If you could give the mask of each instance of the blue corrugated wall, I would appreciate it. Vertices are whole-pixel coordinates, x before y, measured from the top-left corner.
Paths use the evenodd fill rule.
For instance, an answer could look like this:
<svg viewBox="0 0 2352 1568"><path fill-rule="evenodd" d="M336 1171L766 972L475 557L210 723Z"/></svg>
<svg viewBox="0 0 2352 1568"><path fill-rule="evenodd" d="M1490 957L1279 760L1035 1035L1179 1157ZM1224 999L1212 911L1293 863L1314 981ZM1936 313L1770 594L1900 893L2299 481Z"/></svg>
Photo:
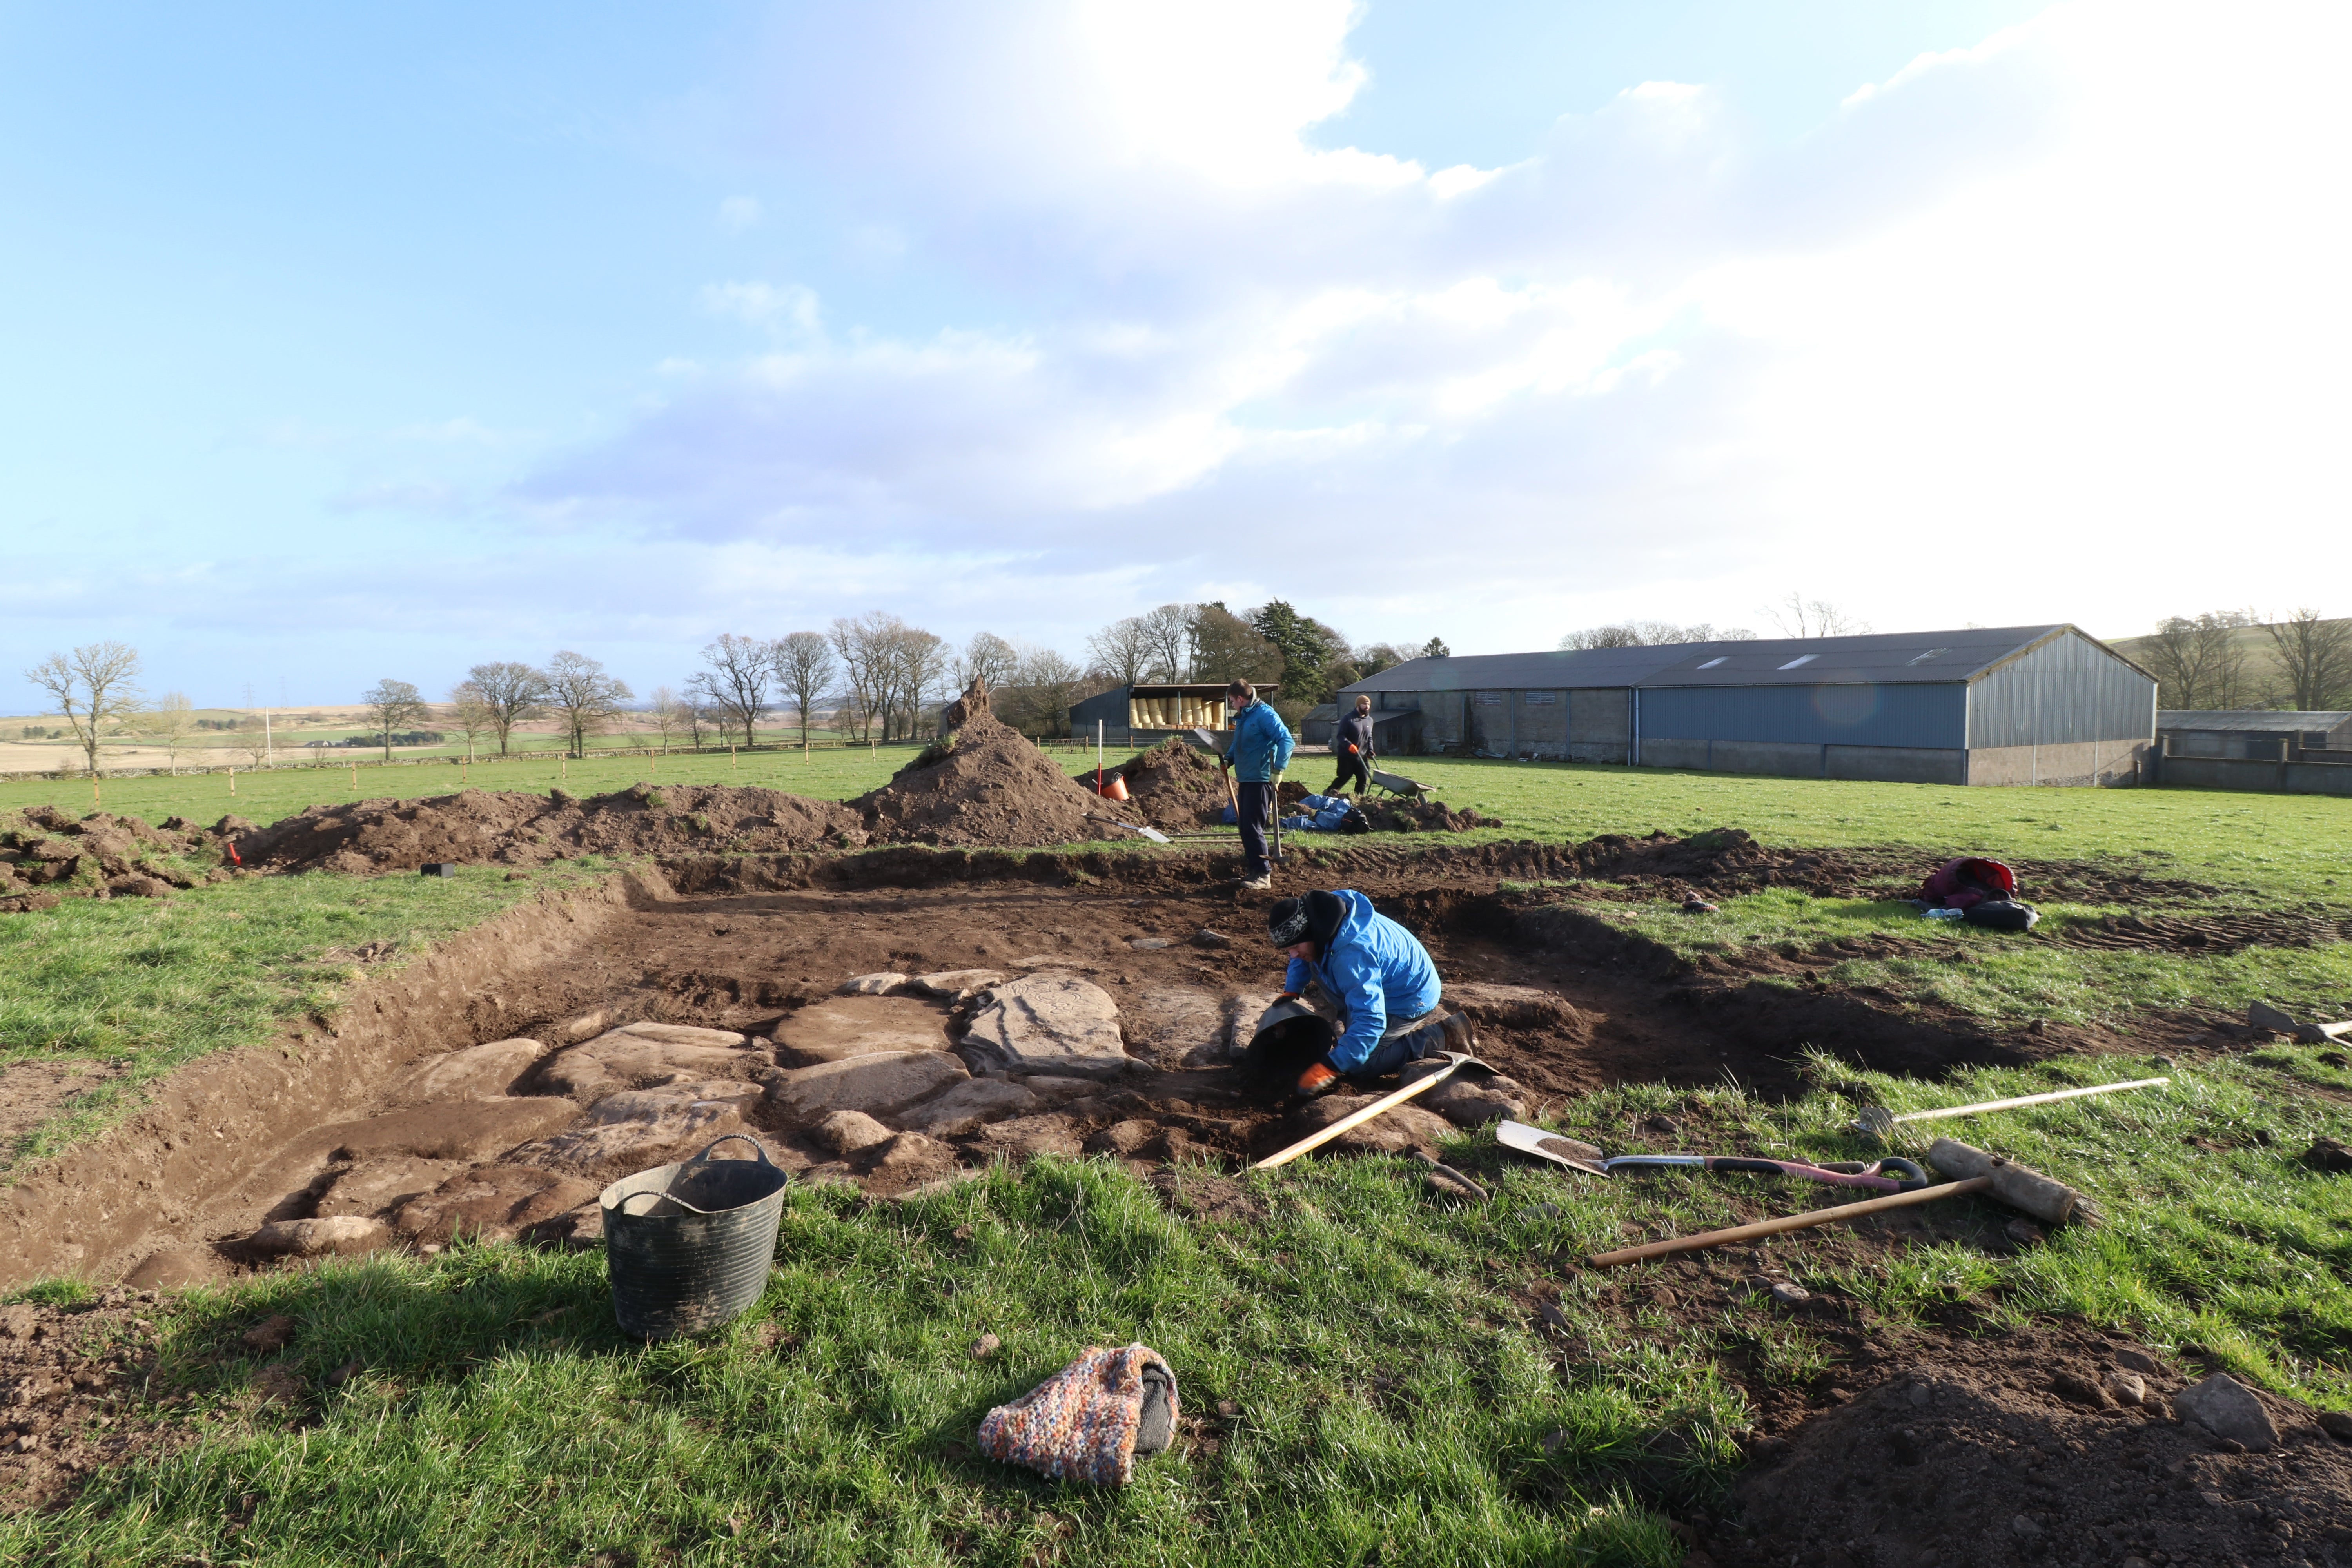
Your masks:
<svg viewBox="0 0 2352 1568"><path fill-rule="evenodd" d="M1644 737L1744 742L1959 749L1967 743L1967 688L1958 682L1945 684L1847 685L1643 689L1640 695L1640 729Z"/></svg>

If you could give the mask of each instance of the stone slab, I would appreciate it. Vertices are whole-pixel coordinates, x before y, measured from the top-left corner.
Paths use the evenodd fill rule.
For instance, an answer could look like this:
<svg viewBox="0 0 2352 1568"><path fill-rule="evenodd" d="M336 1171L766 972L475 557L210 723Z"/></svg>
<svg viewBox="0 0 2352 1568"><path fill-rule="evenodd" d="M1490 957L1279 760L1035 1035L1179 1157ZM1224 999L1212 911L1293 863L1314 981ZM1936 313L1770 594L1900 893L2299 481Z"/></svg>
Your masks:
<svg viewBox="0 0 2352 1568"><path fill-rule="evenodd" d="M960 1136L976 1130L984 1123L1026 1115L1041 1108L1040 1098L1027 1087L1008 1079L970 1079L893 1115L890 1120L900 1128L919 1131L935 1138Z"/></svg>
<svg viewBox="0 0 2352 1568"><path fill-rule="evenodd" d="M934 972L914 976L908 983L911 987L927 995L948 1000L961 1000L986 988L1003 983L1006 977L1002 972L983 969Z"/></svg>
<svg viewBox="0 0 2352 1568"><path fill-rule="evenodd" d="M1135 1063L1125 1048L1117 1005L1102 988L1066 973L1043 971L1020 977L991 991L985 1006L973 1017L964 1042L966 1048L989 1058L1008 1070L1081 1077L1103 1077L1126 1071Z"/></svg>
<svg viewBox="0 0 2352 1568"><path fill-rule="evenodd" d="M587 1104L611 1093L680 1081L746 1077L764 1064L761 1056L748 1050L698 1042L657 1039L627 1026L548 1057L534 1075L535 1085ZM719 1036L721 1031L696 1031Z"/></svg>
<svg viewBox="0 0 2352 1568"><path fill-rule="evenodd" d="M1194 987L1170 987L1147 990L1139 997L1135 1023L1136 1054L1166 1069L1180 1068L1189 1061L1203 1064L1222 1058L1227 1049L1232 1026L1223 1000L1212 992Z"/></svg>
<svg viewBox="0 0 2352 1568"><path fill-rule="evenodd" d="M780 1021L774 1032L776 1063L786 1068L805 1068L859 1056L884 1053L948 1049L947 1016L934 1004L911 998L859 994L839 997L797 1010Z"/></svg>
<svg viewBox="0 0 2352 1568"><path fill-rule="evenodd" d="M518 1037L494 1041L428 1058L415 1067L394 1092L394 1099L410 1102L506 1095L546 1052L540 1041Z"/></svg>
<svg viewBox="0 0 2352 1568"><path fill-rule="evenodd" d="M339 1175L318 1202L315 1212L320 1217L372 1216L433 1189L467 1168L466 1162L403 1156L364 1161Z"/></svg>
<svg viewBox="0 0 2352 1568"><path fill-rule="evenodd" d="M458 1232L488 1239L511 1239L524 1228L565 1214L597 1198L600 1185L552 1171L500 1163L472 1170L404 1205L394 1217L393 1228L415 1241L447 1244Z"/></svg>
<svg viewBox="0 0 2352 1568"><path fill-rule="evenodd" d="M884 1118L971 1076L956 1055L937 1050L863 1056L786 1071L769 1085L768 1099L782 1113L800 1123L818 1121L836 1110L852 1110Z"/></svg>
<svg viewBox="0 0 2352 1568"><path fill-rule="evenodd" d="M388 1244L392 1238L385 1226L375 1219L351 1215L273 1222L263 1226L246 1240L245 1246L253 1252L268 1256L307 1258L373 1251Z"/></svg>
<svg viewBox="0 0 2352 1568"><path fill-rule="evenodd" d="M373 1118L321 1130L332 1138L332 1158L360 1162L400 1155L465 1161L478 1161L551 1131L579 1115L579 1107L568 1100L546 1098L487 1098L432 1103L396 1110Z"/></svg>
<svg viewBox="0 0 2352 1568"><path fill-rule="evenodd" d="M898 972L878 972L871 973L850 977L839 988L839 994L846 995L882 995L908 984L909 976Z"/></svg>

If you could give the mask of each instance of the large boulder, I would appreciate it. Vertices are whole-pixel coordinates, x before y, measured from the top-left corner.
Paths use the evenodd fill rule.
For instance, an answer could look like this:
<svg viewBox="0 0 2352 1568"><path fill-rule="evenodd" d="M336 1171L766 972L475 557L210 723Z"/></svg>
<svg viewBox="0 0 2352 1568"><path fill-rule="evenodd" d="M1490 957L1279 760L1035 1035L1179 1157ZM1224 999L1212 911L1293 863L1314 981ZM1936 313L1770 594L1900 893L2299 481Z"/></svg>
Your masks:
<svg viewBox="0 0 2352 1568"><path fill-rule="evenodd" d="M1103 989L1066 972L1044 971L1022 976L992 990L986 1005L973 1018L964 1042L965 1047L1013 1071L1097 1078L1118 1074L1136 1065L1125 1049L1117 1005Z"/></svg>
<svg viewBox="0 0 2352 1568"><path fill-rule="evenodd" d="M511 1239L522 1229L562 1215L596 1198L601 1188L591 1183L549 1170L501 1164L472 1170L402 1205L394 1217L393 1228L417 1242L448 1243L459 1233L486 1239Z"/></svg>
<svg viewBox="0 0 2352 1568"><path fill-rule="evenodd" d="M412 1102L505 1095L544 1054L545 1047L534 1039L518 1037L494 1041L427 1058L412 1070L394 1093L397 1100Z"/></svg>
<svg viewBox="0 0 2352 1568"><path fill-rule="evenodd" d="M851 994L800 1009L785 1017L775 1028L776 1061L786 1068L803 1068L869 1054L947 1049L946 1016L936 1005L912 998Z"/></svg>
<svg viewBox="0 0 2352 1568"><path fill-rule="evenodd" d="M566 1100L541 1098L487 1098L432 1103L396 1110L372 1119L321 1130L333 1139L331 1158L358 1162L404 1155L430 1159L478 1161L550 1132L580 1114L578 1106Z"/></svg>
<svg viewBox="0 0 2352 1568"><path fill-rule="evenodd" d="M1506 1120L1524 1120L1528 1100L1524 1087L1506 1075L1471 1071L1460 1072L1411 1101L1444 1118L1457 1127L1474 1128ZM1449 1064L1442 1058L1428 1058L1406 1065L1399 1075L1401 1087L1444 1071Z"/></svg>
<svg viewBox="0 0 2352 1568"><path fill-rule="evenodd" d="M534 1078L538 1085L586 1104L624 1089L655 1087L677 1081L747 1077L762 1063L757 1056L741 1048L746 1040L740 1034L669 1025L638 1024L622 1026L548 1058Z"/></svg>
<svg viewBox="0 0 2352 1568"><path fill-rule="evenodd" d="M2174 1408L2183 1418L2196 1423L2219 1437L2234 1441L2250 1450L2267 1451L2276 1445L2279 1436L2274 1423L2256 1394L2224 1373L2216 1373L2173 1395Z"/></svg>
<svg viewBox="0 0 2352 1568"><path fill-rule="evenodd" d="M366 1160L338 1175L319 1201L314 1211L319 1217L370 1216L397 1206L409 1198L428 1192L467 1169L466 1162L404 1156Z"/></svg>
<svg viewBox="0 0 2352 1568"><path fill-rule="evenodd" d="M845 1156L887 1142L895 1135L890 1128L863 1111L837 1110L824 1117L813 1131L816 1140L838 1154Z"/></svg>
<svg viewBox="0 0 2352 1568"><path fill-rule="evenodd" d="M1003 1079L971 1079L952 1085L940 1094L898 1112L891 1119L897 1125L938 1138L963 1135L986 1122L1025 1115L1041 1108L1038 1095L1020 1083Z"/></svg>
<svg viewBox="0 0 2352 1568"><path fill-rule="evenodd" d="M781 1112L796 1122L817 1121L835 1110L853 1110L883 1118L971 1077L961 1061L950 1052L916 1051L864 1056L785 1071L770 1084L767 1096Z"/></svg>

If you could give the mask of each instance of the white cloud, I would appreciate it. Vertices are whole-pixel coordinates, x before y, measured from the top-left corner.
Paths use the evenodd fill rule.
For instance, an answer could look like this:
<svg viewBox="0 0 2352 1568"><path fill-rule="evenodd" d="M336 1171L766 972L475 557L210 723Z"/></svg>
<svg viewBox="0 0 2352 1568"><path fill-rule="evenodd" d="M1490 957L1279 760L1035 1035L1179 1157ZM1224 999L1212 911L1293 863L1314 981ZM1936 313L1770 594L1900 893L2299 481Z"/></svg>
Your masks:
<svg viewBox="0 0 2352 1568"><path fill-rule="evenodd" d="M1301 139L1361 89L1343 4L1117 6L1074 1L973 18L959 7L844 21L776 66L769 146L782 162L855 179L872 228L1018 305L1010 317L887 334L825 321L804 288L716 284L706 305L777 334L777 350L685 376L631 429L549 465L519 490L528 506L755 552L824 548L883 563L1017 549L1033 608L1124 583L1140 602L1248 578L1316 602L1359 637L1443 631L1458 648L1546 645L1569 625L1632 613L1740 622L1798 578L1878 620L1984 620L2075 617L2120 632L2158 612L2274 592L2274 553L2209 560L2216 522L2344 577L2352 552L2334 447L2347 411L2336 162L2352 127L2333 78L2343 14L2325 6L2149 7L2085 0L1859 90L1794 147L1759 146L1706 86L1641 82L1504 169L1440 171L1374 150L1315 151ZM986 573L900 586L915 612L952 616ZM889 67L878 79L835 68L870 46Z"/></svg>

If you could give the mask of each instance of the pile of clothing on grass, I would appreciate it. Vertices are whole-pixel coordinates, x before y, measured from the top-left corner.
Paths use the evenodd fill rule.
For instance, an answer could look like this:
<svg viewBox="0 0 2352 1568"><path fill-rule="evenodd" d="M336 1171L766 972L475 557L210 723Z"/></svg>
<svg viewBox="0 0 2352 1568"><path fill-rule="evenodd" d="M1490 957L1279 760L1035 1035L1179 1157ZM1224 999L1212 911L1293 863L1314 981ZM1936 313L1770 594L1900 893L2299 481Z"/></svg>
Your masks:
<svg viewBox="0 0 2352 1568"><path fill-rule="evenodd" d="M1928 919L1959 921L1989 929L2010 931L2030 931L2040 919L2039 911L2018 900L2019 883L2012 869L2001 862L1979 857L1961 857L1948 861L1923 881L1919 897L1913 900Z"/></svg>

